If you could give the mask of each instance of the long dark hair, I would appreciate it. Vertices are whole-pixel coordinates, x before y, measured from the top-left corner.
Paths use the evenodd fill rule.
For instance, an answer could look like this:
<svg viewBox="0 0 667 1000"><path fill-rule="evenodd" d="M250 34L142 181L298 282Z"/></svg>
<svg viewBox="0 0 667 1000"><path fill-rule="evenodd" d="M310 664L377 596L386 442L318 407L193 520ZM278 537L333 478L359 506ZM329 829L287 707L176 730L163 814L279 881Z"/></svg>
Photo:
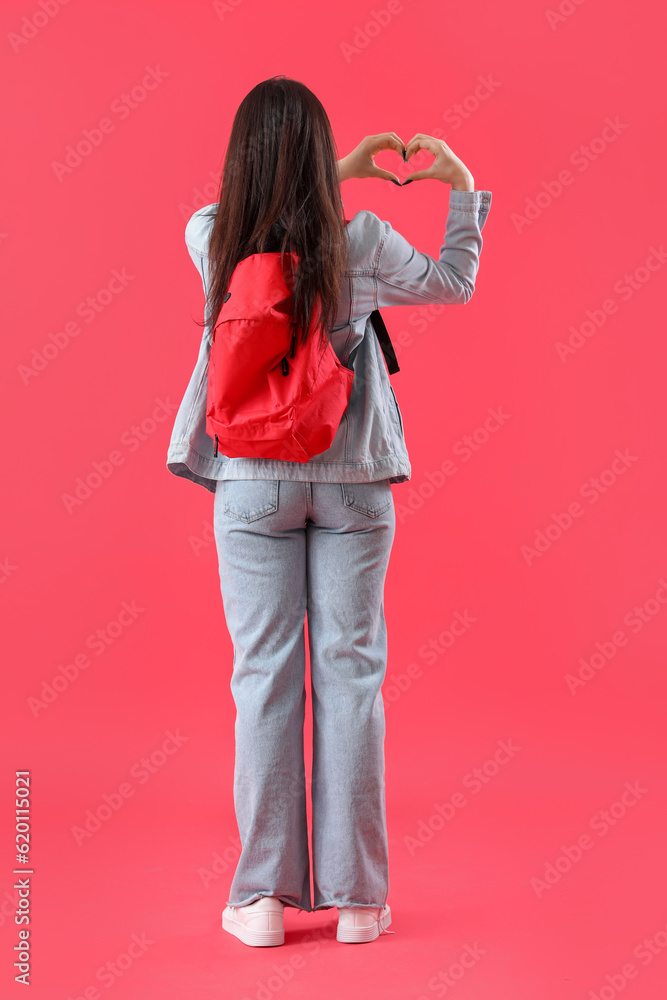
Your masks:
<svg viewBox="0 0 667 1000"><path fill-rule="evenodd" d="M340 287L349 256L338 176L336 147L330 122L321 101L302 82L276 75L256 85L241 102L234 119L221 178L218 206L209 241L209 278L206 310L211 329L215 325L233 271L239 261L256 252L280 251L283 271L292 294L292 324L302 344L308 336L311 317L320 327L321 343L329 335L336 316ZM299 256L298 266L294 269L291 251Z"/></svg>

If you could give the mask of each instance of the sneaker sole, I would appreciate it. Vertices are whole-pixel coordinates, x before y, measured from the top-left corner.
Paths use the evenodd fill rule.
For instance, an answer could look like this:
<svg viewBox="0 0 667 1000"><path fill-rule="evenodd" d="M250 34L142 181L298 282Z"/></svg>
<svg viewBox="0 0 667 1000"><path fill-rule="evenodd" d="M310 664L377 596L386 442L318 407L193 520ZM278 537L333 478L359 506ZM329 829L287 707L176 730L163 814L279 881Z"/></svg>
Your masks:
<svg viewBox="0 0 667 1000"><path fill-rule="evenodd" d="M267 931L260 931L252 929L236 920L224 909L222 917L222 925L223 929L235 936L245 944L251 946L265 947L266 946L275 946L284 944L284 929L280 929Z"/></svg>
<svg viewBox="0 0 667 1000"><path fill-rule="evenodd" d="M379 937L381 929L386 929L391 923L391 912L389 907L386 907L386 912L373 925L366 927L337 927L337 941L345 943L364 943L372 941Z"/></svg>

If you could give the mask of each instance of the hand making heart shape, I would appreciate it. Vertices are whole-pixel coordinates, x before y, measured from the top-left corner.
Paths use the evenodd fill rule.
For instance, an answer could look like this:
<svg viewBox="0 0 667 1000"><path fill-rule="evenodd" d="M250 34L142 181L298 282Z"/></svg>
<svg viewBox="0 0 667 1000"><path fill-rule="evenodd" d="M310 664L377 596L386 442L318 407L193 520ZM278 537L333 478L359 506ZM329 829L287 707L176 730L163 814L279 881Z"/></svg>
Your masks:
<svg viewBox="0 0 667 1000"><path fill-rule="evenodd" d="M443 140L430 136L418 133L405 145L395 132L388 132L375 135L366 136L352 152L338 161L339 181L354 178L378 177L389 180L400 186L404 186L415 180L434 179L451 184L453 189L474 191L474 179L470 171ZM422 148L433 155L434 161L428 168L414 172L402 184L396 174L375 165L374 156L386 149L394 149L405 163Z"/></svg>

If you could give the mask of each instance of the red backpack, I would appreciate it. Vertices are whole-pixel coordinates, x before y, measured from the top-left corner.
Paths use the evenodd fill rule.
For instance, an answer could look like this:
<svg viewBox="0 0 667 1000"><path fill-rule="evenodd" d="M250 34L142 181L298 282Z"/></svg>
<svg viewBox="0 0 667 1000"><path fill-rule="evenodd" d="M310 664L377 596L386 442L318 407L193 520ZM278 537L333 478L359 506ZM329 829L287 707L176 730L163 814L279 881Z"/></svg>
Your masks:
<svg viewBox="0 0 667 1000"><path fill-rule="evenodd" d="M297 345L290 314L291 295L281 265L280 252L256 253L240 261L233 273L212 335L207 390L206 431L215 441L215 456L220 450L225 456L275 459L304 463L331 446L350 397L355 371L341 364L328 340L321 347L318 327L312 320L307 343ZM393 347L378 310L370 315L390 373L399 371ZM299 256L291 252L294 264L298 264Z"/></svg>

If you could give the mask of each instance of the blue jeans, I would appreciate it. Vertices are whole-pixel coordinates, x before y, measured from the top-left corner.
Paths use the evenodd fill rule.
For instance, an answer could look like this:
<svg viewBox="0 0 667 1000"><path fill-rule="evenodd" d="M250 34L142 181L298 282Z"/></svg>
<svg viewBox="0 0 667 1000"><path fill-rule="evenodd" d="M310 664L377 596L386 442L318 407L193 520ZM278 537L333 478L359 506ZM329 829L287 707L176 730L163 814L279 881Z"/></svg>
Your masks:
<svg viewBox="0 0 667 1000"><path fill-rule="evenodd" d="M384 614L384 582L395 531L395 513L390 480L360 483L254 480L218 480L214 499L214 525L224 611L234 650L231 688L236 707L234 802L242 849L226 905L244 906L266 894L302 910L384 905L388 892L388 851L385 807L384 712L381 689L386 670L387 636ZM311 899L303 729L305 710L305 615L307 610L313 715L312 860L314 895Z"/></svg>

